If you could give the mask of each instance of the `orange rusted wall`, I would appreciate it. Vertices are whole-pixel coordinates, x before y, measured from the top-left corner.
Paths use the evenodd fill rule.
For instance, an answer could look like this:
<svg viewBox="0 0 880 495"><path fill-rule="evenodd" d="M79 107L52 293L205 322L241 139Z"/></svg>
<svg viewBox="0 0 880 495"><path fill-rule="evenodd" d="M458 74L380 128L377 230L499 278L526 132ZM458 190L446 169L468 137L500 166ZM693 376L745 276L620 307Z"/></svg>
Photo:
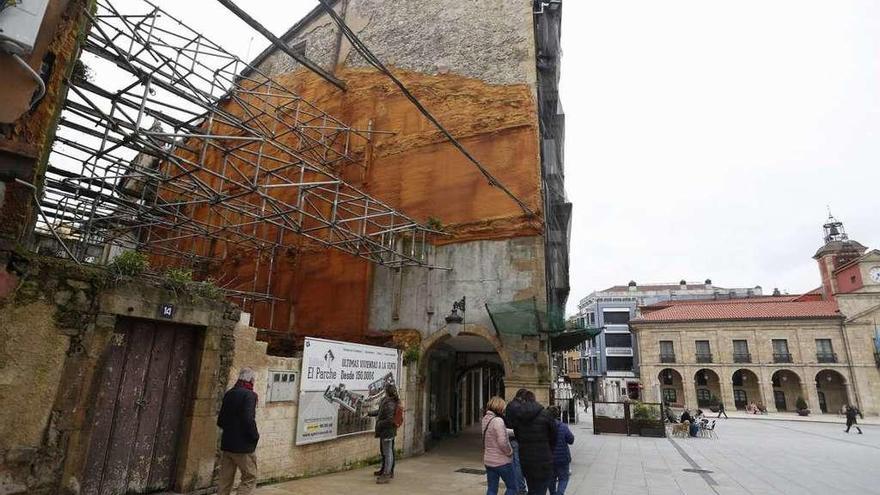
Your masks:
<svg viewBox="0 0 880 495"><path fill-rule="evenodd" d="M279 81L329 113L357 128L365 129L371 119L375 130L394 131L395 135L376 134L373 141L374 151L365 189L377 198L384 200L418 220L436 217L446 226L522 216L522 210L498 189L489 186L484 176L432 126L386 77L373 71L348 69L338 72L350 89L343 93L310 73L300 71L277 77ZM536 106L532 90L528 85L490 85L478 80L450 74L436 76L396 70L399 78L485 166L534 211L540 210L540 176ZM349 170L345 177L350 180L359 178L360 170ZM486 232L483 238L506 237L511 234Z"/></svg>
<svg viewBox="0 0 880 495"><path fill-rule="evenodd" d="M532 88L527 85L499 86L452 74L434 75L395 71L406 85L485 166L538 215L528 219L518 205L498 189L490 186L486 178L428 122L386 77L369 69L344 69L337 73L349 87L344 93L309 72L299 71L274 78L334 117L356 128L390 131L395 134L374 134L372 143L353 140L351 154L355 160L338 171L344 179L417 220L438 219L452 236L434 240L444 244L474 240L499 239L541 234L541 194L536 105ZM282 332L361 340L366 329L372 270L369 264L344 253L315 247L314 243L287 234L284 239L293 254L275 255L274 264L262 257L257 268L255 253L236 253L234 246L219 243L212 248L215 254L225 254L232 263L209 270L227 280L236 280L237 289L253 291L253 272L258 271L257 292L270 287L272 294L287 301L275 303L271 316L268 302L244 307L254 313L255 326ZM216 151L208 151L207 165L219 171L222 158ZM205 241L184 242L203 253L210 248ZM208 220L207 208L194 208L194 216ZM296 191L285 187L276 193L294 199ZM271 265L272 282L267 281ZM204 176L212 184L216 179Z"/></svg>

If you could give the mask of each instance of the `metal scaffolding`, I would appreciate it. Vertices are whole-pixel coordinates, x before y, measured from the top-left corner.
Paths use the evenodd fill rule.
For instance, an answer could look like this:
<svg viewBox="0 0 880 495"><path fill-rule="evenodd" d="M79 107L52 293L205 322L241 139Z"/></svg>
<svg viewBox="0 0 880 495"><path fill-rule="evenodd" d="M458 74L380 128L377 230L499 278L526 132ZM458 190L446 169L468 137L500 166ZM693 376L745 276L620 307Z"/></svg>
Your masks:
<svg viewBox="0 0 880 495"><path fill-rule="evenodd" d="M428 237L439 234L341 179L348 167L365 166L365 147L374 132L349 127L226 51L148 1L128 2L137 5L123 13L104 0L90 16L92 25L83 45L84 59L100 78L94 82L81 70L75 70L54 143L40 205L43 215L37 228L61 241L67 253L82 262L112 257L113 251L136 249L177 267L221 262L231 251L250 252L272 264L278 250L319 246L334 248L388 267L429 266ZM251 292L269 294L271 273L264 289L257 287L257 268ZM94 256L95 246L101 246L103 256Z"/></svg>

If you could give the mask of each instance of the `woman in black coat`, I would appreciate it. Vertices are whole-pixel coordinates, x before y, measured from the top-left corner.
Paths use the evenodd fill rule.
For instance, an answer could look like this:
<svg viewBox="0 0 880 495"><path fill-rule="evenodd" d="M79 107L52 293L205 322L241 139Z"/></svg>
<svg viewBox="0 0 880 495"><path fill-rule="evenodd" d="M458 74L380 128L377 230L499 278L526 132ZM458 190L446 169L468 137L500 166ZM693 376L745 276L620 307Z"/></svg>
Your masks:
<svg viewBox="0 0 880 495"><path fill-rule="evenodd" d="M553 475L553 460L552 453L556 437L556 424L553 418L545 408L535 400L534 393L522 388L507 406L504 417L508 427L513 429L520 448L520 459L522 470L528 486L528 495L545 495L548 491Z"/></svg>

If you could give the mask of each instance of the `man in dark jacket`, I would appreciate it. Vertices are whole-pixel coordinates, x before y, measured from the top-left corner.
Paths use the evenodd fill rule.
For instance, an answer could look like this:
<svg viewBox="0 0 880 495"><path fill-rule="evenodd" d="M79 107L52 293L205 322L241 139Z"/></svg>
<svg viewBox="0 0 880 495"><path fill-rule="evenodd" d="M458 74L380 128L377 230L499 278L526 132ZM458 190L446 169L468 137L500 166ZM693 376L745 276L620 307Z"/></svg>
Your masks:
<svg viewBox="0 0 880 495"><path fill-rule="evenodd" d="M216 425L222 429L218 495L229 495L232 490L236 469L241 470L241 481L237 491L238 495L248 495L255 489L257 477L257 466L255 452L259 437L255 419L256 406L258 398L253 389L255 374L251 368L242 368L235 386L225 394Z"/></svg>
<svg viewBox="0 0 880 495"><path fill-rule="evenodd" d="M863 419L863 415L860 410L856 407L851 405L846 405L846 423L847 427L845 431L847 434L854 425L860 435L863 433L861 429L857 424L856 416L861 416Z"/></svg>
<svg viewBox="0 0 880 495"><path fill-rule="evenodd" d="M396 387L391 384L387 384L385 388L385 396L381 401L377 412L372 414L377 416L375 427L375 437L380 439L380 451L382 455L382 463L381 472L376 479L376 483L381 484L389 483L393 477L394 459L394 440L396 436L397 425L395 423L395 413L399 404L399 396Z"/></svg>
<svg viewBox="0 0 880 495"><path fill-rule="evenodd" d="M547 410L535 400L535 396L533 392L526 390L516 394L522 399L510 401L504 415L508 427L512 428L519 443L521 467L528 486L528 495L545 495L548 491L554 473L553 468L553 448L556 440L557 432L555 421Z"/></svg>

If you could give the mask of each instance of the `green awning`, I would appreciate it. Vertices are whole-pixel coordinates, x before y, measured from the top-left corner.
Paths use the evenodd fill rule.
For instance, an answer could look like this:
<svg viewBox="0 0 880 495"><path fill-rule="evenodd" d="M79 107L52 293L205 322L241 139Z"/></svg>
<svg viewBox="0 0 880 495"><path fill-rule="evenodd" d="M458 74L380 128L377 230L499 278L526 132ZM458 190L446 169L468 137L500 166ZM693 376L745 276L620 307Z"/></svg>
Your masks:
<svg viewBox="0 0 880 495"><path fill-rule="evenodd" d="M486 303L485 307L496 331L500 334L513 335L537 335L545 329L545 316L538 310L535 298L516 301L492 303Z"/></svg>
<svg viewBox="0 0 880 495"><path fill-rule="evenodd" d="M583 329L568 330L551 336L551 348L553 352L560 352L574 349L587 340L601 333L601 328L587 328Z"/></svg>

